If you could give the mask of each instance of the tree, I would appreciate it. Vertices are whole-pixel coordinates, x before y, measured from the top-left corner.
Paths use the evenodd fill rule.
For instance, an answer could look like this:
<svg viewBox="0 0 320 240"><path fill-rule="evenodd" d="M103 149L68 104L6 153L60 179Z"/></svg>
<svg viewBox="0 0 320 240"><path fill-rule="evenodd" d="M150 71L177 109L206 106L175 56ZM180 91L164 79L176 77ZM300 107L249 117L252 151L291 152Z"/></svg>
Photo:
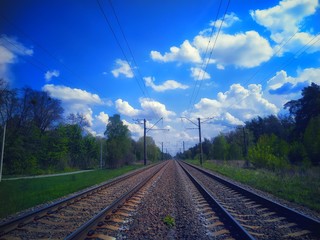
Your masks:
<svg viewBox="0 0 320 240"><path fill-rule="evenodd" d="M161 152L157 145L156 146L155 142L152 137L148 136L146 136L147 155L147 159L151 161L156 161L160 160L161 156ZM136 153L137 159L142 160L144 156L144 138L142 137L140 137L136 144Z"/></svg>
<svg viewBox="0 0 320 240"><path fill-rule="evenodd" d="M308 124L304 133L303 140L303 142L309 158L313 164L318 165L320 162L320 115L317 117L311 118Z"/></svg>
<svg viewBox="0 0 320 240"><path fill-rule="evenodd" d="M109 121L107 125L105 133L104 133L107 138L107 149L109 149L107 158L109 166L113 168L119 167L127 163L129 159L133 159L133 155L131 151L132 147L131 143L130 132L127 126L123 124L118 113L109 118Z"/></svg>
<svg viewBox="0 0 320 240"><path fill-rule="evenodd" d="M303 133L307 126L311 118L312 118L316 117L320 115L320 86L312 82L311 86L305 87L302 91L302 98L301 98L297 100L292 100L286 103L284 106L285 109L288 108L291 115L294 116L296 125L296 130L298 135L304 134Z"/></svg>
<svg viewBox="0 0 320 240"><path fill-rule="evenodd" d="M228 153L228 144L224 135L220 134L220 135L214 138L213 143L212 149L213 153L212 154L214 158L215 159L222 160L226 160Z"/></svg>
<svg viewBox="0 0 320 240"><path fill-rule="evenodd" d="M266 168L274 170L283 168L287 167L288 163L287 156L289 152L289 148L288 144L284 141L279 139L276 135L273 134L269 135L262 135L259 139L256 145L249 148L248 154L248 158L251 163L255 166L261 168Z"/></svg>

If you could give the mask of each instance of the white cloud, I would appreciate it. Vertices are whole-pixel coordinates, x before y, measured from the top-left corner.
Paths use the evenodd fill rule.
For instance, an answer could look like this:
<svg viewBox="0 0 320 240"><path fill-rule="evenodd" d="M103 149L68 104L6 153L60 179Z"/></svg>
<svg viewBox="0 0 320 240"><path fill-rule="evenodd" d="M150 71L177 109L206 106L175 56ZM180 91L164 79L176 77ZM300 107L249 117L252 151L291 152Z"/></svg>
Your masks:
<svg viewBox="0 0 320 240"><path fill-rule="evenodd" d="M89 127L85 127L87 131L92 134L102 136L109 118L107 114L103 112L100 112L99 115L94 115L94 107L99 106L109 106L109 102L104 101L96 94L91 93L77 88L71 88L66 86L60 85L47 84L43 86L42 90L48 92L51 97L61 100L62 105L65 110L65 115L67 116L72 113L79 113L83 115L89 123Z"/></svg>
<svg viewBox="0 0 320 240"><path fill-rule="evenodd" d="M250 84L247 89L239 84L232 84L227 92L219 92L216 99L203 98L193 107L196 109L192 112L184 112L184 115L189 116L193 118L201 117L202 118L213 118L212 122L216 124L225 125L225 126L238 125L257 116L262 116L272 114L277 114L279 110L274 104L270 103L267 99L263 97L263 94L261 85L254 84Z"/></svg>
<svg viewBox="0 0 320 240"><path fill-rule="evenodd" d="M104 104L103 102L97 94L93 94L84 90L83 90L76 88L72 88L61 85L59 85L47 84L43 86L42 90L48 92L52 97L62 100L60 101L71 103L75 105L84 105L82 104L89 105L100 105Z"/></svg>
<svg viewBox="0 0 320 240"><path fill-rule="evenodd" d="M2 78L8 81L10 80L9 77L11 73L10 68L10 64L13 64L17 62L19 58L19 56L32 56L33 54L33 49L29 48L25 46L21 43L14 37L10 37L6 35L2 34L0 38L0 78Z"/></svg>
<svg viewBox="0 0 320 240"><path fill-rule="evenodd" d="M102 124L107 125L109 120L109 118L108 114L104 113L105 112L100 112L99 115L95 115L95 118L101 122Z"/></svg>
<svg viewBox="0 0 320 240"><path fill-rule="evenodd" d="M206 80L211 78L210 74L206 72L202 69L197 67L191 67L191 77L193 77L195 81L196 80Z"/></svg>
<svg viewBox="0 0 320 240"><path fill-rule="evenodd" d="M117 59L116 62L116 67L115 69L111 71L114 77L119 77L120 75L121 74L128 78L133 78L134 76L134 75L130 66L127 61L121 60L122 59Z"/></svg>
<svg viewBox="0 0 320 240"><path fill-rule="evenodd" d="M308 68L297 71L297 77L288 76L286 71L282 70L276 73L276 75L271 78L267 81L267 86L265 90L265 96L279 108L283 108L283 105L287 102L291 100L296 99L301 97L301 90L305 87L309 86L313 82L319 85L320 83L320 68Z"/></svg>
<svg viewBox="0 0 320 240"><path fill-rule="evenodd" d="M115 101L115 105L118 112L121 114L131 117L135 117L139 115L140 115L140 111L136 109L135 109L126 101L121 100L123 99L119 99Z"/></svg>
<svg viewBox="0 0 320 240"><path fill-rule="evenodd" d="M263 26L268 29L271 33L271 39L279 44L283 41L289 39L293 34L297 33L294 37L281 51L295 51L302 46L306 44L315 36L307 32L303 32L304 25L303 22L307 16L312 16L315 12L319 5L318 0L284 0L279 2L279 4L273 7L267 9L261 10L254 10L250 11L252 18L259 24ZM314 52L320 50L320 43L311 47L307 52ZM312 31L311 29L308 31Z"/></svg>
<svg viewBox="0 0 320 240"><path fill-rule="evenodd" d="M262 63L267 61L273 56L273 51L268 41L257 33L256 31L248 31L244 33L238 33L234 35L224 33L220 32L218 39L214 48L212 58L213 62L217 64L218 69L224 69L224 66L231 65L235 65L236 67L240 67L249 68L258 66ZM194 38L193 44L198 48L200 52L205 52L209 41L209 36L199 35ZM213 46L211 42L210 50Z"/></svg>
<svg viewBox="0 0 320 240"><path fill-rule="evenodd" d="M155 78L153 77L144 77L144 78L146 85L147 86L151 87L154 90L158 92L163 92L169 90L182 89L186 89L190 86L184 85L174 80L168 80L164 82L164 83L160 85L157 85L153 82L155 82Z"/></svg>
<svg viewBox="0 0 320 240"><path fill-rule="evenodd" d="M175 62L185 63L183 62L200 63L201 61L201 57L198 51L198 49L191 45L189 41L185 40L180 46L180 48L174 46L170 48L170 52L168 53L166 52L163 56L160 52L156 51L151 51L150 55L151 57L154 61L165 62Z"/></svg>
<svg viewBox="0 0 320 240"><path fill-rule="evenodd" d="M122 121L124 125L128 126L128 128L132 134L132 137L136 140L138 140L140 136L143 136L143 127L140 125L136 123L131 123L123 119Z"/></svg>
<svg viewBox="0 0 320 240"><path fill-rule="evenodd" d="M210 25L211 26L218 28L220 28L220 24L222 28L226 28L231 26L236 22L240 21L240 20L236 15L236 14L232 12L233 13L227 14L226 14L223 22L222 23L222 19L217 20L216 22L214 21L211 22Z"/></svg>
<svg viewBox="0 0 320 240"><path fill-rule="evenodd" d="M48 82L51 81L52 78L55 77L59 77L60 73L58 70L53 70L51 71L47 71L44 76L46 81Z"/></svg>
<svg viewBox="0 0 320 240"><path fill-rule="evenodd" d="M167 110L165 105L152 99L146 98L140 98L139 100L141 107L141 109L136 109L131 106L128 102L121 99L116 100L116 108L120 114L131 117L146 118L159 118L164 117L162 118L170 119L170 117L175 116L175 113L171 111Z"/></svg>

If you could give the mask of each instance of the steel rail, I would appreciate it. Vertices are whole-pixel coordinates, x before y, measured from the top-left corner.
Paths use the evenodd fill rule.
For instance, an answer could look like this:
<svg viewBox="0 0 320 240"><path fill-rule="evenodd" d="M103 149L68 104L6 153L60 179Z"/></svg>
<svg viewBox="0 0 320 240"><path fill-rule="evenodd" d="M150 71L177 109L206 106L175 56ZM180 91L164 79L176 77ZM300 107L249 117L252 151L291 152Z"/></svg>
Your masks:
<svg viewBox="0 0 320 240"><path fill-rule="evenodd" d="M194 168L203 173L209 177L238 192L247 197L272 209L285 217L289 220L294 222L298 224L302 227L309 230L314 233L320 238L320 221L317 220L295 210L285 206L272 200L268 199L242 187L235 184L227 180L217 176L210 172L192 164L184 162L187 165Z"/></svg>
<svg viewBox="0 0 320 240"><path fill-rule="evenodd" d="M214 197L210 192L206 190L205 186L202 185L183 165L179 160L178 162L179 164L203 196L210 205L217 215L225 225L230 230L230 234L237 239L247 239L254 240L255 238L248 233L235 218L232 217L228 212Z"/></svg>
<svg viewBox="0 0 320 240"><path fill-rule="evenodd" d="M141 169L136 170L132 172L108 181L101 185L91 188L80 193L66 198L53 203L47 206L45 206L35 211L26 213L21 216L0 224L0 237L6 234L15 229L23 226L32 221L37 220L41 218L56 212L57 211L78 201L101 190L114 185L129 178L159 164L158 164L145 167Z"/></svg>
<svg viewBox="0 0 320 240"><path fill-rule="evenodd" d="M158 169L152 174L139 183L126 193L121 196L121 197L117 199L107 207L101 211L95 216L87 222L81 226L75 231L66 237L65 240L80 239L84 239L89 236L89 237L95 234L95 230L93 230L94 227L99 225L100 226L104 225L103 220L104 222L105 217L110 213L121 206L147 183L162 169L167 166L168 162L166 162L165 164Z"/></svg>

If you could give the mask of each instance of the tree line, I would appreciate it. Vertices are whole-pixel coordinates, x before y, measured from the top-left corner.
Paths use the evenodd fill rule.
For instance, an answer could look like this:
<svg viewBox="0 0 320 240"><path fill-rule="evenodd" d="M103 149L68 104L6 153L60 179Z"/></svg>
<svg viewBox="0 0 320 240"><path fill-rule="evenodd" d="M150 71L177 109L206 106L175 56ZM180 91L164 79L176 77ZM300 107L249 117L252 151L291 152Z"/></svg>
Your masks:
<svg viewBox="0 0 320 240"><path fill-rule="evenodd" d="M221 133L217 136L211 139L204 139L202 146L204 159L231 160L247 160L257 167L272 169L278 169L287 168L293 165L301 166L320 165L320 86L314 83L302 90L302 97L297 100L291 100L284 105L284 108L289 110L289 114L285 116L278 116L272 115L264 117L257 117L249 121L245 122L244 126L239 126L227 133ZM199 143L197 145L177 155L179 159L194 159L199 157Z"/></svg>
<svg viewBox="0 0 320 240"><path fill-rule="evenodd" d="M91 135L86 129L88 123L85 117L78 113L71 114L65 118L63 114L64 110L59 100L51 97L47 92L34 90L28 87L21 89L9 89L5 81L0 79L0 115L1 119L0 134L2 140L5 125L6 129L3 166L3 173L7 175L33 174L37 174L61 171L65 171L69 169L81 169L96 168L100 166L102 158L102 167L113 168L120 167L138 160L143 160L143 139L135 141L131 138L131 134L127 126L123 125L119 115L111 116L107 125L104 138ZM162 158L161 152L151 137L147 137L148 156L148 160L156 161Z"/></svg>

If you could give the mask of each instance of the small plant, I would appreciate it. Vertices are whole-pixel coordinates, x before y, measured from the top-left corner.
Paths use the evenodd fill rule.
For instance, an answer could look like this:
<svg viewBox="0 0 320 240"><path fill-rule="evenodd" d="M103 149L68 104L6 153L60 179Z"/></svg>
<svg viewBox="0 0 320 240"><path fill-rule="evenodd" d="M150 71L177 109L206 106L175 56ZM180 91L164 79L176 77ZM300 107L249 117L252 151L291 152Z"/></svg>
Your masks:
<svg viewBox="0 0 320 240"><path fill-rule="evenodd" d="M168 215L163 219L164 224L169 225L167 226L171 227L175 226L175 220L172 216Z"/></svg>

